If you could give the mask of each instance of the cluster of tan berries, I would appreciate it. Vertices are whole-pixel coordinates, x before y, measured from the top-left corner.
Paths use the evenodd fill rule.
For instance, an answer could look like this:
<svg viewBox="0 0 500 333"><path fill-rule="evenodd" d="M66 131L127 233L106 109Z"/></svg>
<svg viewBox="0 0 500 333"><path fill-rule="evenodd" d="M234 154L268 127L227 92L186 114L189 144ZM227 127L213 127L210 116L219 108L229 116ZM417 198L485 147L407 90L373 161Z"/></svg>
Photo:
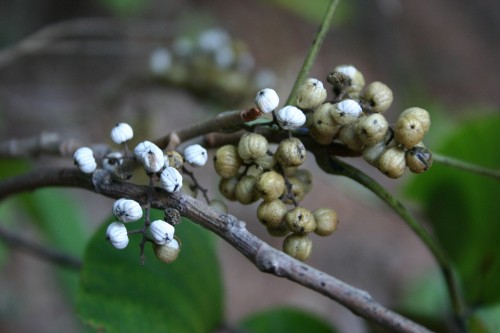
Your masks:
<svg viewBox="0 0 500 333"><path fill-rule="evenodd" d="M327 80L332 86L334 97L332 101L326 101L327 93L321 82L315 79L307 79L300 88L297 99L297 105L303 109L312 111L308 114L307 126L311 137L320 144L328 145L335 140L344 144L355 153L360 153L365 160L390 178L398 178L402 176L407 168L414 173L421 173L427 170L432 164L432 153L423 145L422 140L429 129L431 122L429 114L426 110L416 107L408 108L401 113L394 126L390 126L383 114L391 105L393 100L392 90L382 82L375 81L366 86L362 73L352 66L348 65L337 66L328 76Z"/></svg>

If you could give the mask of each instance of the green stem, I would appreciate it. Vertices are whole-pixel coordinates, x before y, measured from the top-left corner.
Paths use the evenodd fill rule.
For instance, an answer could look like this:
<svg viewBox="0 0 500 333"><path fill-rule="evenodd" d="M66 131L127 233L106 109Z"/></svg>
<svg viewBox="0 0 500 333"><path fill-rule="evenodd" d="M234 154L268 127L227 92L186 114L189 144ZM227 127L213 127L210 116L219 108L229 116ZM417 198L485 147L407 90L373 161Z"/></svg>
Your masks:
<svg viewBox="0 0 500 333"><path fill-rule="evenodd" d="M450 298L456 321L463 333L467 331L465 322L466 310L465 302L463 299L459 284L450 260L441 247L424 227L417 221L413 217L407 209L400 202L373 179L358 169L340 160L333 156L322 153L317 153L316 158L319 166L327 173L345 176L352 179L370 190L391 207L406 223L415 233L428 248L437 262L443 274Z"/></svg>
<svg viewBox="0 0 500 333"><path fill-rule="evenodd" d="M314 39L311 47L310 48L299 73L285 105L295 105L295 100L298 88L300 85L307 77L320 49L324 39L329 29L332 19L333 15L340 0L332 0L329 5Z"/></svg>
<svg viewBox="0 0 500 333"><path fill-rule="evenodd" d="M489 177L500 181L500 170L496 170L483 167L456 159L450 157L437 154L433 152L433 161L448 166L473 173L483 176Z"/></svg>

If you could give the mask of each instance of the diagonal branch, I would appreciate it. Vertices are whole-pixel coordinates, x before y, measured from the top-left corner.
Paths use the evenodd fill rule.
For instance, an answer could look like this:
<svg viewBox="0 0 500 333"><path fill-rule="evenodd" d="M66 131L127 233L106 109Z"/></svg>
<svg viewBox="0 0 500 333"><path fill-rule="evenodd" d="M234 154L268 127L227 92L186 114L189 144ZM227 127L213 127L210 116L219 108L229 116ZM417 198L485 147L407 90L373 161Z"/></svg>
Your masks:
<svg viewBox="0 0 500 333"><path fill-rule="evenodd" d="M205 204L180 192L169 194L158 188L154 188L152 198L152 207L160 209L171 207L179 210L181 214L194 222L215 233L225 240L246 257L261 271L288 279L320 293L340 303L359 316L397 332L418 333L430 332L428 329L386 308L377 302L366 292L349 285L338 279L295 259L272 247L248 231L244 222L229 214L225 214L213 209ZM105 171L97 170L92 176L86 175L75 169L41 169L0 182L0 200L21 192L34 190L41 187L54 186L83 188L111 198L127 197L132 198L142 204L146 203L148 194L148 187L115 180Z"/></svg>

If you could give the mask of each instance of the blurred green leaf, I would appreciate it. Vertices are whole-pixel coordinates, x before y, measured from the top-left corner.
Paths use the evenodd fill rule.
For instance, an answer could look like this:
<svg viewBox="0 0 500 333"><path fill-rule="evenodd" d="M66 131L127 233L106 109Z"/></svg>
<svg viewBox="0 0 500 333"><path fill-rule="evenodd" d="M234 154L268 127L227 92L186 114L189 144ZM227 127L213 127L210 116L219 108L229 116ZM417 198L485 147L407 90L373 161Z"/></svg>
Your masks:
<svg viewBox="0 0 500 333"><path fill-rule="evenodd" d="M293 0L272 0L275 4L283 8L292 12L301 18L313 24L319 24L322 20L326 10L331 0L317 0L313 1ZM339 25L347 21L355 12L352 3L348 1L341 1L337 7L332 24L332 26ZM267 4L270 1L263 1Z"/></svg>
<svg viewBox="0 0 500 333"><path fill-rule="evenodd" d="M336 332L326 321L312 314L306 312L302 310L288 307L280 307L253 314L240 322L239 326L246 332L251 333L265 333L269 332L278 333L301 333L305 332L324 333L332 333Z"/></svg>
<svg viewBox="0 0 500 333"><path fill-rule="evenodd" d="M416 176L407 187L407 193L420 201L437 237L457 267L464 288L467 301L472 305L490 304L500 301L500 247L498 236L500 232L500 209L498 209L498 200L500 192L500 182L491 179L435 163L426 174ZM441 145L432 150L442 154L486 167L499 169L500 165L500 154L498 154L498 131L500 127L500 116L490 115L485 117L464 122L442 140Z"/></svg>
<svg viewBox="0 0 500 333"><path fill-rule="evenodd" d="M500 332L500 304L495 304L497 305L486 308L478 309L471 317L469 324L469 329L471 333L491 333Z"/></svg>
<svg viewBox="0 0 500 333"><path fill-rule="evenodd" d="M219 264L216 256L215 243L211 233L185 219L176 229L176 234L182 240L182 249L177 260L171 264L166 264L157 260L149 243L146 247L146 262L144 266L140 265L139 251L140 235L131 235L128 247L123 250L115 250L105 239L105 229L113 219L109 219L95 234L86 250L78 300L78 311L83 320L94 328L108 332L148 332L203 333L212 331L223 322L223 291ZM158 213L155 219L163 217Z"/></svg>
<svg viewBox="0 0 500 333"><path fill-rule="evenodd" d="M99 0L98 2L105 7L118 16L129 16L140 13L150 2L149 0Z"/></svg>
<svg viewBox="0 0 500 333"><path fill-rule="evenodd" d="M22 196L23 207L41 231L47 241L47 245L62 252L79 258L83 257L84 249L88 239L88 232L85 226L85 219L81 207L77 205L75 201L62 190L58 189L40 189L36 191ZM58 268L58 274L63 282L62 286L68 295L70 300L74 302L78 289L78 276L77 272L65 269Z"/></svg>

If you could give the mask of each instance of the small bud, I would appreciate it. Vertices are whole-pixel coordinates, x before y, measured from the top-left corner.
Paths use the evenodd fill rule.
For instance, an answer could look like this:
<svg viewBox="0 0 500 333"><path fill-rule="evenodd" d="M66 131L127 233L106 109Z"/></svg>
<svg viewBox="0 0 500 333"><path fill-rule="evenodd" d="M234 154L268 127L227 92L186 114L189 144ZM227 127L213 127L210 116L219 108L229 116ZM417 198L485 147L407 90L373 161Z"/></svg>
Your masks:
<svg viewBox="0 0 500 333"><path fill-rule="evenodd" d="M303 261L307 259L311 255L312 249L312 242L307 234L291 234L285 238L283 245L283 251L287 254L299 260Z"/></svg>
<svg viewBox="0 0 500 333"><path fill-rule="evenodd" d="M261 112L265 113L269 113L276 109L279 104L279 98L275 90L268 88L266 88L261 90L256 94L255 101L256 106L260 109Z"/></svg>
<svg viewBox="0 0 500 333"><path fill-rule="evenodd" d="M181 244L180 246L180 241L177 240L177 236L175 238L168 242L162 245L160 245L153 243L153 249L156 256L159 260L165 263L171 263L176 260L180 252Z"/></svg>
<svg viewBox="0 0 500 333"><path fill-rule="evenodd" d="M182 186L182 182L183 180L182 176L177 169L176 169L172 167L166 167L161 173L160 177L160 181L162 186L166 191L171 193L180 190Z"/></svg>
<svg viewBox="0 0 500 333"><path fill-rule="evenodd" d="M133 130L131 126L126 123L121 122L123 123L118 123L111 131L111 137L113 141L117 144L121 144L126 142L132 139L133 137Z"/></svg>
<svg viewBox="0 0 500 333"><path fill-rule="evenodd" d="M184 157L187 162L191 165L195 167L200 167L205 165L207 161L208 157L208 154L205 148L198 144L194 144L189 146L185 148L184 153Z"/></svg>
<svg viewBox="0 0 500 333"><path fill-rule="evenodd" d="M339 72L346 75L350 80L350 84L347 92L350 97L357 97L363 88L365 84L364 75L357 69L351 65L340 65L335 68L333 72Z"/></svg>
<svg viewBox="0 0 500 333"><path fill-rule="evenodd" d="M298 128L305 124L306 118L303 112L299 109L293 106L285 106L279 110L276 114L276 118L279 126L283 129L288 130L293 130Z"/></svg>
<svg viewBox="0 0 500 333"><path fill-rule="evenodd" d="M153 143L148 141L143 141L137 145L134 149L134 153L137 159L141 162L148 173L156 173L160 171L165 165L165 161L162 150Z"/></svg>
<svg viewBox="0 0 500 333"><path fill-rule="evenodd" d="M305 161L306 155L306 151L305 147L301 141L297 138L292 138L282 140L278 146L275 155L275 157L282 167L288 167L299 166Z"/></svg>
<svg viewBox="0 0 500 333"><path fill-rule="evenodd" d="M431 151L424 147L419 146L415 146L406 153L406 162L409 168L412 172L417 174L422 173L429 169L432 164L432 155Z"/></svg>
<svg viewBox="0 0 500 333"><path fill-rule="evenodd" d="M167 166L169 166L173 167L179 171L181 170L184 164L184 159L181 154L176 151L172 150L168 151L167 151L165 156L168 158L168 162Z"/></svg>
<svg viewBox="0 0 500 333"><path fill-rule="evenodd" d="M87 173L93 173L95 170L97 166L95 159L93 155L93 151L90 148L86 147L82 147L78 149L74 152L73 158L74 156L74 162L82 172Z"/></svg>
<svg viewBox="0 0 500 333"><path fill-rule="evenodd" d="M333 118L338 124L343 125L354 123L362 113L362 109L360 105L355 101L351 99L346 99L342 101L333 105L333 107L331 110L331 114Z"/></svg>
<svg viewBox="0 0 500 333"><path fill-rule="evenodd" d="M104 156L102 164L103 164L103 168L109 172L115 177L122 180L127 180L132 177L133 169L133 163L131 159L126 159L121 152L112 152Z"/></svg>
<svg viewBox="0 0 500 333"><path fill-rule="evenodd" d="M114 202L112 211L115 216L121 221L126 223L129 222L133 222L138 220L142 217L143 213L142 209L139 203L133 200L122 198Z"/></svg>
<svg viewBox="0 0 500 333"><path fill-rule="evenodd" d="M173 240L174 236L175 228L168 223L162 220L156 220L151 223L149 227L149 231L151 236L154 243L159 245L163 245Z"/></svg>
<svg viewBox="0 0 500 333"><path fill-rule="evenodd" d="M300 85L297 91L297 98L296 102L298 107L304 109L314 109L319 106L325 101L327 96L327 92L324 87L322 82L316 79L312 78L308 78Z"/></svg>
<svg viewBox="0 0 500 333"><path fill-rule="evenodd" d="M382 113L386 111L391 105L393 100L393 95L392 91L388 86L381 82L376 81L369 84L366 88L362 95L362 99L367 105L370 109L369 110L376 113Z"/></svg>
<svg viewBox="0 0 500 333"><path fill-rule="evenodd" d="M106 240L109 240L113 246L117 249L124 249L128 245L129 241L127 230L124 224L120 222L113 222L107 227L106 234Z"/></svg>

